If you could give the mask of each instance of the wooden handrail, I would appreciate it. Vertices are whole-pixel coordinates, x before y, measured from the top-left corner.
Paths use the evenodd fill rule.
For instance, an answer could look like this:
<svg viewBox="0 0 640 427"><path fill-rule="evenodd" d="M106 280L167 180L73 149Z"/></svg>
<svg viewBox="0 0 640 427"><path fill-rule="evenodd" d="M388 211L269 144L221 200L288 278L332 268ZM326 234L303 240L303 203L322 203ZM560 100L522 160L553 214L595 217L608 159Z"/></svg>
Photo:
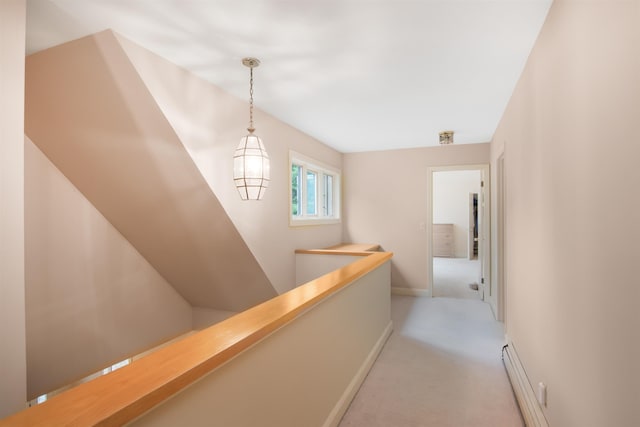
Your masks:
<svg viewBox="0 0 640 427"><path fill-rule="evenodd" d="M381 248L379 244L364 244L344 243L321 249L296 249L295 254L322 254L345 255L365 256L370 255L371 252L377 251Z"/></svg>
<svg viewBox="0 0 640 427"><path fill-rule="evenodd" d="M378 251L381 245L377 244L366 244L344 243L336 245L326 248L328 250L351 251L369 251L367 252L374 251Z"/></svg>
<svg viewBox="0 0 640 427"><path fill-rule="evenodd" d="M391 258L393 254L386 252L371 252L361 259L234 316L138 360L123 368L60 394L41 404L18 413L0 421L0 427L67 426L115 426L124 424L134 419L226 362L279 328L285 325L309 308L375 269Z"/></svg>

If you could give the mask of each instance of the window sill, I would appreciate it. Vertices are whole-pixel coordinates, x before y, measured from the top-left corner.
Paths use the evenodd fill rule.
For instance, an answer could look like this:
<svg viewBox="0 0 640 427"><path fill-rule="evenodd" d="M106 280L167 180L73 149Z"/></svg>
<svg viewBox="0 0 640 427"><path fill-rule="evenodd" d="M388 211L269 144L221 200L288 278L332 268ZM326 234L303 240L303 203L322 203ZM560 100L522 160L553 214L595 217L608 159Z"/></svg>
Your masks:
<svg viewBox="0 0 640 427"><path fill-rule="evenodd" d="M296 219L290 218L289 225L291 227L309 226L322 225L332 225L341 223L341 218L312 218Z"/></svg>

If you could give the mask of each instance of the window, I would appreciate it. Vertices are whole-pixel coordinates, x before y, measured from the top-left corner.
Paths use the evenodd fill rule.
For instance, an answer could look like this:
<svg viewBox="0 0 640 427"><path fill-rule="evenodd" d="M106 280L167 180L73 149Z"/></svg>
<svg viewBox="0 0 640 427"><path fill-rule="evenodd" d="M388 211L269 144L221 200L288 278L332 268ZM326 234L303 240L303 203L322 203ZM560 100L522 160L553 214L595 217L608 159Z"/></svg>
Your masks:
<svg viewBox="0 0 640 427"><path fill-rule="evenodd" d="M339 223L340 219L340 171L294 152L290 152L290 180L291 184L290 199L290 222L291 226L302 225L325 224Z"/></svg>

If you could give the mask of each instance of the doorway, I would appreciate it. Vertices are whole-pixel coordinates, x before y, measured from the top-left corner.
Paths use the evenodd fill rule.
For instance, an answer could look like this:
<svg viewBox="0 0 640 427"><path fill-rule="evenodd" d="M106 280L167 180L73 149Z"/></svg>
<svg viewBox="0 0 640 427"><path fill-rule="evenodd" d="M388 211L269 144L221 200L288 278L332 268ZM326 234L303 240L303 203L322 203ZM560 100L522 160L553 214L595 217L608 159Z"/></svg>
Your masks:
<svg viewBox="0 0 640 427"><path fill-rule="evenodd" d="M490 291L485 284L490 284L489 271L489 216L488 187L485 193L485 184L489 177L489 165L470 165L468 166L436 167L429 169L429 195L428 222L431 226L428 261L431 293L432 297L443 297L485 300Z"/></svg>

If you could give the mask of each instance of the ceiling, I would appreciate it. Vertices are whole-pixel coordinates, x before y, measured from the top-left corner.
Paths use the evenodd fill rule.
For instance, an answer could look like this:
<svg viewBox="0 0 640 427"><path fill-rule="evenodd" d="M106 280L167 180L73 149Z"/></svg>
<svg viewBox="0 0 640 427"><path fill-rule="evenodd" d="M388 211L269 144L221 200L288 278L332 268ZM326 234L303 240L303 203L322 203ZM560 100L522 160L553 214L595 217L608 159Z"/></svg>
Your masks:
<svg viewBox="0 0 640 427"><path fill-rule="evenodd" d="M255 56L263 62L254 72L255 105L272 115L342 152L373 151L438 145L438 133L443 130L454 130L456 144L488 142L492 137L553 0L90 0L27 0L27 54L109 28L241 98L248 100L248 69L241 65L242 57Z"/></svg>

